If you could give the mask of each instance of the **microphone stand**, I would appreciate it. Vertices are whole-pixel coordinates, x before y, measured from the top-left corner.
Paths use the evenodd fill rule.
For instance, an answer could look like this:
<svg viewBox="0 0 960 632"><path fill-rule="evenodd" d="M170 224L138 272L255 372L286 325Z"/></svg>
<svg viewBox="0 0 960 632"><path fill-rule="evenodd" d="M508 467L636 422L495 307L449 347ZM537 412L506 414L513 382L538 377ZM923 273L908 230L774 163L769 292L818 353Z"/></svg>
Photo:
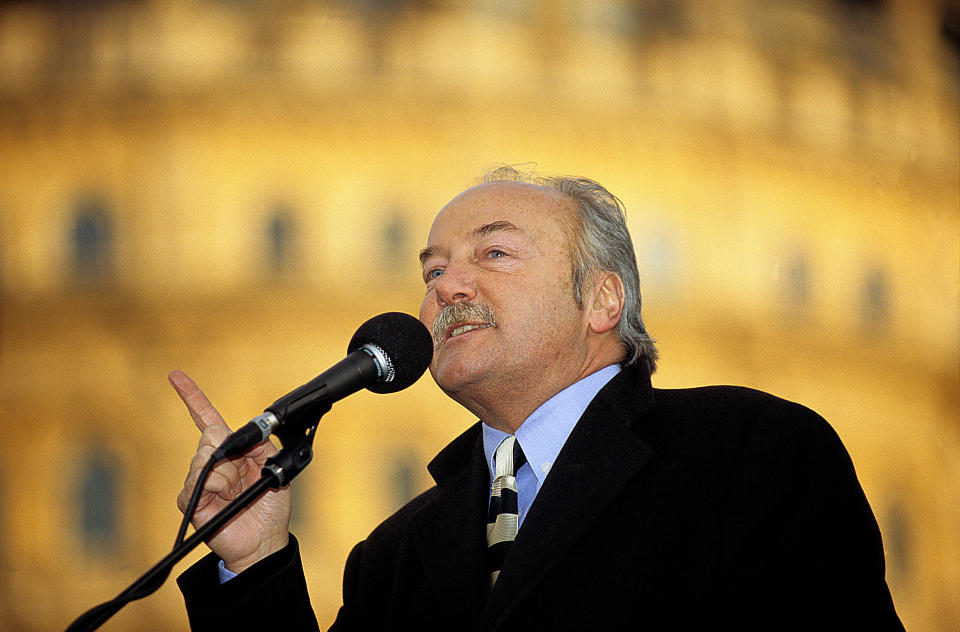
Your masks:
<svg viewBox="0 0 960 632"><path fill-rule="evenodd" d="M283 449L267 461L261 471L261 477L247 490L177 546L166 556L115 598L92 608L78 618L67 628L67 632L88 632L96 629L128 603L152 594L162 585L171 572L173 565L222 527L238 513L245 509L269 489L278 489L287 484L309 464L313 455L312 444L317 426L316 422L303 433L290 434L285 437ZM204 482L198 481L198 486Z"/></svg>

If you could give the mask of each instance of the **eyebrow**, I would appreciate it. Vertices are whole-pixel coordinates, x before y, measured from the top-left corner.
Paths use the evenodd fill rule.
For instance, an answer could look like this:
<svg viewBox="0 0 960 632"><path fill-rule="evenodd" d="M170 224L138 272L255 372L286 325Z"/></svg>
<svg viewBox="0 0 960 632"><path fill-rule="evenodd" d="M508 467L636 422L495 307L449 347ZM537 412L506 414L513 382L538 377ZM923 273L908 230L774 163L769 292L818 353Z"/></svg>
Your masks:
<svg viewBox="0 0 960 632"><path fill-rule="evenodd" d="M515 231L520 230L510 222L505 220L499 220L494 222L482 225L473 230L471 234L475 237L482 238L499 231L511 230ZM439 248L432 246L428 246L419 252L419 258L421 264L430 257L438 254Z"/></svg>
<svg viewBox="0 0 960 632"><path fill-rule="evenodd" d="M419 259L422 265L425 260L434 255L437 254L438 250L435 246L429 246L420 251L419 255Z"/></svg>
<svg viewBox="0 0 960 632"><path fill-rule="evenodd" d="M473 231L473 235L479 237L485 237L495 232L505 230L519 230L516 226L509 222L504 220L500 220L488 224L482 225Z"/></svg>

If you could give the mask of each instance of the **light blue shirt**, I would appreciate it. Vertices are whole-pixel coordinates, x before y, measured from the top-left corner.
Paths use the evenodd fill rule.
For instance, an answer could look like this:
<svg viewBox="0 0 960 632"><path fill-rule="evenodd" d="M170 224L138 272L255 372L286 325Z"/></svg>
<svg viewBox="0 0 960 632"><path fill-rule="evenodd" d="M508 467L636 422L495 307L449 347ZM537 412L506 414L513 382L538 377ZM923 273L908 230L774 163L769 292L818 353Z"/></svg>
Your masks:
<svg viewBox="0 0 960 632"><path fill-rule="evenodd" d="M225 564L223 560L220 560L218 565L219 575L219 580L221 584L222 584L237 576L237 573L234 573L228 569L225 568Z"/></svg>
<svg viewBox="0 0 960 632"><path fill-rule="evenodd" d="M574 383L545 402L530 415L517 430L515 435L528 461L516 472L520 525L523 521L569 435L587 407L597 394L621 369L619 363L606 367ZM491 487L495 476L494 455L497 448L509 435L484 423L482 427L483 446L490 475Z"/></svg>

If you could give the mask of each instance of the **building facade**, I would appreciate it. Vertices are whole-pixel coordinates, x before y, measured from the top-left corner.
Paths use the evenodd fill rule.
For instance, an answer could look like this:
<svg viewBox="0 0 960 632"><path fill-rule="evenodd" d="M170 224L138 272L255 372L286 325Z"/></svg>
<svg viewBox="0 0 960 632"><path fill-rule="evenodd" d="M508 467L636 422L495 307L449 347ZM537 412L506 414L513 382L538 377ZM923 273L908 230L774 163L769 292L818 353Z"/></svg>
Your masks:
<svg viewBox="0 0 960 632"><path fill-rule="evenodd" d="M960 623L960 231L960 70L956 2L797 0L539 2L141 0L137 2L11 2L0 5L0 377L0 629L10 632L61 629L86 609L115 595L169 551L180 517L174 505L198 435L164 377L175 368L191 374L235 427L340 358L357 324L383 311L417 312L422 291L416 257L436 210L492 163L534 163L541 171L592 176L624 200L638 256L648 325L663 354L654 385L668 387L724 382L753 386L812 406L832 423L849 449L883 532L893 599L910 630L954 630ZM345 554L381 520L430 483L424 464L474 419L443 396L427 377L405 392L384 397L364 392L337 404L319 426L314 463L295 483L294 531L302 541L313 600L322 626L335 617ZM124 608L104 629L187 630L180 594L171 579L157 594Z"/></svg>

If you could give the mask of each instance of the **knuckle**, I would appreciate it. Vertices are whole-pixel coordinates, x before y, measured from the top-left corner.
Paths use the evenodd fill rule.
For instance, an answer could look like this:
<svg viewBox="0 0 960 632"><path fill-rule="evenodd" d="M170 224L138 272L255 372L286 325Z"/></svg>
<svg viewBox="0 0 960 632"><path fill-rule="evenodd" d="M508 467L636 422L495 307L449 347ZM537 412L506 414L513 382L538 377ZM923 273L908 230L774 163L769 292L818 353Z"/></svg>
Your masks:
<svg viewBox="0 0 960 632"><path fill-rule="evenodd" d="M200 446L210 446L214 448L218 447L225 439L229 433L227 429L221 426L209 426L204 429L201 435Z"/></svg>
<svg viewBox="0 0 960 632"><path fill-rule="evenodd" d="M218 473L229 485L233 485L240 480L240 474L238 469L234 466L232 467L224 468L220 471Z"/></svg>
<svg viewBox="0 0 960 632"><path fill-rule="evenodd" d="M198 472L207 463L215 448L211 446L201 446L196 453L193 458L190 465L190 473Z"/></svg>
<svg viewBox="0 0 960 632"><path fill-rule="evenodd" d="M229 482L226 476L221 472L214 470L208 478L204 486L205 491L208 491L216 493L220 493L229 487Z"/></svg>
<svg viewBox="0 0 960 632"><path fill-rule="evenodd" d="M181 513L185 512L188 504L188 499L183 491L177 496L176 504L178 508Z"/></svg>

